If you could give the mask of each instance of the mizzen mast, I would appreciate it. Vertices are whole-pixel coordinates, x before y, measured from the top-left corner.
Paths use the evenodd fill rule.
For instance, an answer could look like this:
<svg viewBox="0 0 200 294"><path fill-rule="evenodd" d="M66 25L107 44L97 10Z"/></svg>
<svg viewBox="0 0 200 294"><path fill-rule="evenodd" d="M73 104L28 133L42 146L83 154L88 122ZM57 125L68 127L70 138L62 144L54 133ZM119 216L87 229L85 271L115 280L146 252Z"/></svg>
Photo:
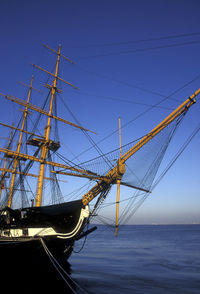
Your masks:
<svg viewBox="0 0 200 294"><path fill-rule="evenodd" d="M8 207L11 207L13 194L14 189L14 185L15 181L16 173L19 161L20 160L16 157L14 157L13 167L11 180L9 192L8 199ZM16 152L17 154L18 152L19 154L22 143L22 137L24 129L25 123L28 113L28 106L27 107L26 105L24 112L23 119L21 127L19 139ZM27 105L29 104L32 88L33 78L32 76L31 82L29 88L27 100Z"/></svg>
<svg viewBox="0 0 200 294"><path fill-rule="evenodd" d="M2 171L0 183L0 200L1 198L2 191L5 187L4 186L4 180L6 176L6 171L7 161L8 161L5 155L3 159L4 161L4 165L2 169ZM10 135L9 138L8 147L6 148L9 148L11 143L13 130L11 129Z"/></svg>

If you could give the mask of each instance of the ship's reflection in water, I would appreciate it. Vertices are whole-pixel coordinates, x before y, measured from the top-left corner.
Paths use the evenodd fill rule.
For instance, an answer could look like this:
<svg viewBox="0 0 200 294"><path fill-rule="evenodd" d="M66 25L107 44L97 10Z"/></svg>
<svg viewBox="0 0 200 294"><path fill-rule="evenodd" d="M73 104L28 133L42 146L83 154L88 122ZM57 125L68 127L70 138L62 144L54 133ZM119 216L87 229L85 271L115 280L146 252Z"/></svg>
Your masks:
<svg viewBox="0 0 200 294"><path fill-rule="evenodd" d="M26 249L22 249L18 250L16 255L16 250L11 250L8 252L0 253L1 270L0 273L1 285L5 287L7 293L28 293L70 293L78 293L76 283L72 280L71 275L72 270L71 268L71 264L63 258L59 260L55 259L53 255L48 255L41 243L33 255L33 250L28 250L28 246L26 246ZM16 241L16 247L20 245ZM8 248L5 244L5 249ZM35 244L36 247L39 244Z"/></svg>

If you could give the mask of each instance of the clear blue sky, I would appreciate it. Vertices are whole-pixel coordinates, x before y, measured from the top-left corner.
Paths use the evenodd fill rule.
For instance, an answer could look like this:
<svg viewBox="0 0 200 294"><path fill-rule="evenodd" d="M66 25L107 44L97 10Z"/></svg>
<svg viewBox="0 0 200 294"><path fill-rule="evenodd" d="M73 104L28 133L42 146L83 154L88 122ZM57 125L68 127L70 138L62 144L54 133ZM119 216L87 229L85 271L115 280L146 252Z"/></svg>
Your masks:
<svg viewBox="0 0 200 294"><path fill-rule="evenodd" d="M81 90L77 93L63 86L66 93L65 99L76 116L84 126L97 132L93 139L97 142L117 128L119 115L123 125L148 108L148 106L130 103L126 100L151 105L161 100L194 79L195 80L171 97L175 100L166 100L161 106L172 108L178 105L177 100L182 101L194 92L200 87L200 78L196 78L200 73L200 21L199 17L200 5L199 0L165 1L148 0L120 1L115 0L71 1L58 0L54 1L22 1L1 1L0 8L0 62L1 66L0 77L0 92L20 97L24 93L16 82L21 79L24 83L29 83L31 75L36 72L29 63L35 63L51 70L54 64L48 67L49 62L53 62L54 56L50 54L42 46L43 42L56 50L58 44L62 44L63 54L75 61L75 65L63 64L61 73L63 78L77 85ZM199 149L200 145L200 134L198 134L190 145L133 219L134 223L187 223L200 222L200 196L199 185L200 163ZM157 124L168 114L170 110L158 108L151 111L121 131L123 144L143 135ZM196 104L188 115L177 135L177 140L172 144L168 157L172 156L200 121L200 104ZM117 134L99 145L104 152L118 147L118 139ZM4 106L11 110L10 123L13 118L15 106L10 106L1 99L1 117L3 122L7 121L8 112L2 110ZM73 149L74 154L79 154L81 148L77 138ZM71 119L68 113L60 113L67 119ZM169 36L180 36L177 38L163 38ZM86 148L84 140L81 147ZM120 99L116 102L111 98ZM86 154L87 160L90 154Z"/></svg>

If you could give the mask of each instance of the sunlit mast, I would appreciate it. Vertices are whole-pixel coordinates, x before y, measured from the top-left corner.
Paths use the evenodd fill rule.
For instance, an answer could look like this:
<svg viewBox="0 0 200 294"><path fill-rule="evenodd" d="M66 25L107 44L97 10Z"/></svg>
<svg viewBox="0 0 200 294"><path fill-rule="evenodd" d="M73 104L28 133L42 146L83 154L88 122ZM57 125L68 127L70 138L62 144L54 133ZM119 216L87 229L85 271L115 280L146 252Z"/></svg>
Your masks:
<svg viewBox="0 0 200 294"><path fill-rule="evenodd" d="M46 124L44 135L44 141L42 145L41 152L41 158L42 162L40 164L40 168L38 182L37 187L36 202L36 206L41 206L44 177L45 161L47 157L48 151L49 140L51 125L51 120L53 104L53 100L55 99L55 95L57 88L57 81L59 66L60 58L60 54L61 46L59 45L57 56L56 68L54 77L53 84L51 87L51 95L49 108L47 126Z"/></svg>
<svg viewBox="0 0 200 294"><path fill-rule="evenodd" d="M26 101L27 105L25 108L21 127L19 139L16 152L17 154L18 152L19 154L22 143L22 137L24 129L25 123L28 113L28 102L29 104L32 89L33 77L32 77L28 93L27 102ZM17 167L18 167L19 159L16 157L14 157L13 167L12 171L12 175L11 180L9 193L8 200L8 207L11 207L12 203L12 199L13 195L14 187L15 180Z"/></svg>
<svg viewBox="0 0 200 294"><path fill-rule="evenodd" d="M131 148L124 154L122 156L120 150L120 157L118 160L117 165L106 174L104 178L99 180L96 185L92 188L82 197L82 201L83 205L86 205L92 201L96 197L101 193L109 188L113 184L117 184L117 191L116 212L116 224L115 235L117 235L118 226L119 206L119 202L120 184L140 190L147 192L151 192L142 188L129 185L121 182L121 180L126 170L125 165L126 161L131 157L138 151L153 138L176 119L182 115L186 111L196 102L195 98L200 92L200 88L196 92L187 99L168 116L150 132L140 140Z"/></svg>
<svg viewBox="0 0 200 294"><path fill-rule="evenodd" d="M5 189L4 182L6 175L6 170L7 162L8 160L6 156L4 156L3 161L4 159L4 164L2 169L1 169L2 171L0 183L0 198L1 200L2 190ZM12 128L10 134L9 138L8 147L8 149L11 143L13 132Z"/></svg>
<svg viewBox="0 0 200 294"><path fill-rule="evenodd" d="M139 187L131 186L121 182L121 180L125 172L125 162L131 157L147 143L167 126L188 109L191 105L195 103L195 97L200 93L200 89L198 90L185 101L177 108L165 119L153 129L150 133L145 136L124 154L121 154L121 138L120 141L120 157L118 160L117 165L112 168L105 176L101 176L88 170L74 166L48 161L48 150L56 151L60 146L59 142L56 142L50 139L51 122L52 118L74 127L78 128L85 131L90 131L78 125L56 116L53 113L53 102L55 99L55 94L60 91L57 87L57 81L59 80L72 87L78 89L77 87L64 80L58 76L60 59L61 57L72 63L74 63L61 54L61 47L60 44L57 52L45 45L45 47L57 54L56 68L54 74L36 65L33 66L54 77L52 85L46 85L50 90L50 99L48 111L44 110L33 104L29 103L30 95L31 95L32 81L30 87L27 102L21 99L12 96L8 96L0 93L0 95L11 101L21 105L25 107L23 120L21 129L20 130L20 136L16 152L5 148L0 148L0 152L4 153L8 156L14 158L13 170L7 172L12 172L12 176L8 202L8 206L11 207L14 186L15 174L24 174L24 173L17 170L19 160L26 160L26 159L37 162L40 164L39 175L29 174L25 174L38 178L36 200L35 206L41 206L42 202L42 197L45 169L45 165L49 165L63 169L59 171L51 171L60 174L86 178L93 180L97 180L97 184L82 197L82 202L84 206L90 202L102 192L108 189L112 184L117 184L118 186L117 207L116 212L116 234L118 225L119 198L120 184L128 186L142 191L149 192L149 191ZM37 138L31 138L27 143L30 145L36 146L41 148L41 152L40 157L28 155L20 152L22 136L23 131L29 133L24 130L24 124L28 113L28 109L38 112L48 117L47 119L47 123L44 130L44 137L37 135ZM2 124L8 127L8 125ZM18 130L20 129L14 128L14 129Z"/></svg>
<svg viewBox="0 0 200 294"><path fill-rule="evenodd" d="M53 115L53 101L55 100L55 96L56 92L60 92L60 91L57 87L57 80L59 80L70 86L71 86L75 89L79 89L77 87L71 84L58 76L60 60L60 57L64 58L64 59L73 64L73 62L72 61L61 54L61 45L59 45L58 51L56 51L45 45L43 46L45 47L55 53L56 53L57 57L55 73L53 74L42 68L38 66L33 64L35 67L54 77L53 81L52 86L48 85L45 86L50 89L51 89L51 94L48 113L44 112L42 113L48 116L48 119L47 124L45 128L44 135L43 139L37 139L37 141L42 143L41 146L40 167L37 186L36 201L36 206L41 206L42 202L42 197L44 178L45 166L46 164L50 164L53 166L59 166L59 164L57 163L51 163L46 161L48 153L48 150L53 148L54 151L58 149L60 147L60 143L50 140L51 120L53 118L61 121L74 127L81 129L85 131L90 131L78 125L65 120L61 118L57 117ZM70 168L65 165L62 166L65 168ZM81 171L84 172L86 171Z"/></svg>

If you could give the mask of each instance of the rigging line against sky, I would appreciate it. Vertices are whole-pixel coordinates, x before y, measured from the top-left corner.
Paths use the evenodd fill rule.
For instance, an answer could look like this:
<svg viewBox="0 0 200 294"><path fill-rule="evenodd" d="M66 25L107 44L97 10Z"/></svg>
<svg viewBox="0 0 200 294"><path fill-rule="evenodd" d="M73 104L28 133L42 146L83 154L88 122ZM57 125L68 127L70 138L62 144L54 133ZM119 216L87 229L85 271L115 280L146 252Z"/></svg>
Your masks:
<svg viewBox="0 0 200 294"><path fill-rule="evenodd" d="M139 105L146 106L148 106L149 107L154 105L152 105L146 103L138 102L131 100L125 99L118 97L119 98L115 97L102 95L97 95L94 93L90 93L82 91L78 92L78 91L74 92L73 93L84 96L90 96L95 97L100 99L104 99L113 101L117 101L127 103ZM163 106L154 106L156 108L164 109L169 110L173 110L172 108ZM175 101L177 101L176 99Z"/></svg>
<svg viewBox="0 0 200 294"><path fill-rule="evenodd" d="M102 156L105 162L108 166L110 168L112 168L112 163L110 161L105 155L102 151L101 149L95 142L92 138L86 131L82 130L83 133L92 146L92 148L96 149L96 150L100 156ZM83 126L81 124L69 107L62 98L62 97L60 94L59 96L64 106L71 115L75 121L79 126Z"/></svg>
<svg viewBox="0 0 200 294"><path fill-rule="evenodd" d="M154 179L151 185L151 192L147 192L142 199L140 199L134 206L135 200L136 199L131 199L127 204L127 208L129 207L130 209L133 213L133 215L144 202L153 190L156 186L156 183L160 182L164 175L166 174L170 167L172 167L173 163L175 163L176 160L172 160L171 162L164 171L158 179L154 185ZM178 158L185 149L192 139L197 133L195 130L195 134L193 130L192 136L191 134L188 141L188 138L186 141L177 153L175 157L177 160ZM131 212L129 212L125 207L120 218L123 222L124 218L126 223L127 222L129 218L130 216L131 218ZM179 118L176 124L176 126L168 140L168 144L169 144L176 131L177 126L179 125L181 121L185 116L186 113L184 113L182 117L183 118ZM135 198L137 198L139 195L136 190L135 194ZM167 146L166 146L165 150L163 150L164 154L166 152ZM199 126L197 130L198 132L199 130ZM180 150L182 150L182 151L180 154ZM127 214L129 215L127 218Z"/></svg>
<svg viewBox="0 0 200 294"><path fill-rule="evenodd" d="M129 43L135 43L147 41L167 39L185 37L197 35L200 35L200 32L196 32L198 33L194 33L175 35L169 36L157 38L152 38L141 40L122 42L116 43L114 44ZM155 49L159 49L171 47L176 46L181 46L193 44L198 43L200 42L200 40L195 41L187 42L186 42L178 44L171 44L163 46L160 46L148 48L144 48L132 51L133 50L127 51L126 51L127 53L132 52L138 52L141 50L143 51ZM134 87L143 91L157 95L162 97L166 97L166 96L160 93L134 85L131 85ZM96 57L101 56L108 56L106 55L96 55ZM95 74L100 76L103 77L103 75L96 73ZM113 53L116 54L121 54L121 52L117 53ZM179 100L173 99L174 101L178 101ZM125 81L124 84L128 85ZM93 74L94 74L94 72L90 72ZM122 83L124 82L120 81L118 81ZM81 67L79 66L78 66L79 68ZM91 57L93 57L92 55ZM86 69L85 71L87 71ZM169 96L168 98L170 98Z"/></svg>
<svg viewBox="0 0 200 294"><path fill-rule="evenodd" d="M94 75L100 78L112 81L118 84L121 84L131 88L134 88L146 93L155 95L156 96L162 97L166 97L166 95L164 95L158 92L147 89L143 87L138 86L131 83L122 81L114 78L112 78L106 75L99 73L95 71L86 69L83 67L75 63L75 66L81 70L88 73L92 75ZM176 101L176 99L172 99L175 101Z"/></svg>
<svg viewBox="0 0 200 294"><path fill-rule="evenodd" d="M147 51L152 50L162 49L167 48L183 46L189 45L193 45L199 43L200 43L200 40L195 41L185 42L177 44L173 44L158 46L145 48L130 50L117 52L113 52L102 54L93 55L87 56L77 57L77 60L87 59L94 58L105 57L109 56L120 55L134 53Z"/></svg>
<svg viewBox="0 0 200 294"><path fill-rule="evenodd" d="M58 44L62 44L63 52L72 57L96 55L106 53L181 43L200 39L199 35L190 35L199 32L200 22L199 14L200 0L176 0L160 1L138 0L132 1L100 0L76 0L69 2L65 0L56 0L57 9L53 0L36 1L12 0L2 2L0 14L2 44L0 57L1 69L1 92L9 92L16 96L24 95L22 91L15 86L15 81L32 75L32 69L29 65L31 60L42 66L47 64L51 66L53 58L42 46L43 42L53 48L57 48ZM140 100L151 105L165 97L161 94L170 93L199 73L199 43L191 45L169 47L165 49L149 50L139 53L115 55L104 58L95 58L79 60L78 65L99 72L117 80L126 81L119 83L110 79L98 80L95 73L90 75L69 65L64 76L76 81L85 93L96 93L103 96L120 97L136 97L137 92L139 97L146 96L148 100ZM155 191L151 201L147 201L136 216L134 223L187 223L200 222L199 215L199 191L198 186L199 162L199 135L196 136L182 158L177 163L172 174L170 172ZM124 122L134 117L141 111L147 108L118 102L95 99L86 96L85 99L70 99L69 104L80 121L84 121L98 130L100 135L99 139L116 128L116 116L120 115ZM148 126L150 127L164 115L165 111L156 111L150 111L143 119L137 121L134 129L128 128L123 134L128 142L146 132ZM175 153L181 143L199 119L199 105L195 105L189 112L181 128L177 132L176 143L172 143L170 150ZM90 146L87 142L78 140L78 133L67 131L66 136L62 132L62 138L67 145L70 141L70 147L75 155ZM10 111L10 105L1 100L1 119L11 122ZM193 93L199 86L199 79L179 93L181 99ZM116 146L116 139L113 137L101 145L104 152ZM191 179L192 189L182 183L188 182L188 173L193 175ZM143 88L156 90L160 93L138 92ZM63 186L64 194L70 191L70 182L67 187ZM91 152L81 159L85 161L95 153ZM154 38L173 37L168 39L153 40ZM148 40L132 44L126 42ZM169 100L170 107L176 103ZM59 109L60 116L65 114ZM181 34L186 36L173 38ZM103 45L89 48L91 45ZM41 98L35 102L41 104ZM37 78L35 86L40 83ZM141 86L136 88L132 83Z"/></svg>
<svg viewBox="0 0 200 294"><path fill-rule="evenodd" d="M75 65L81 70L93 75L95 75L100 78L103 79L109 80L115 82L115 83L124 85L128 87L135 88L143 92L147 92L146 93L155 95L161 97L166 98L170 100L176 101L180 103L182 100L174 98L170 98L174 95L180 90L178 89L182 89L193 82L199 79L200 78L200 74L196 75L193 79L186 83L183 87L179 88L173 92L169 95L165 95L156 91L153 91L149 89L135 85L131 84L133 83L129 83L113 78L112 78L106 75L104 75L95 71L88 70L79 65ZM77 91L76 93L78 93ZM156 107L155 105L154 107Z"/></svg>
<svg viewBox="0 0 200 294"><path fill-rule="evenodd" d="M171 161L164 170L161 174L157 179L153 185L151 191L159 184L162 179L173 165L181 155L191 142L194 137L199 133L200 129L200 124L198 124L190 135L178 151L175 155ZM129 198L132 199L129 201L130 203L127 204L130 209L128 212L125 208L120 217L120 223L123 224L123 222L125 223L129 222L128 221L131 217L138 209L144 202L150 194L151 193L146 193L139 203L136 203L136 206L132 207L134 203L135 202L135 198L133 197L138 197L136 191L135 196ZM131 203L130 205L131 201L133 201L132 205Z"/></svg>
<svg viewBox="0 0 200 294"><path fill-rule="evenodd" d="M188 82L186 83L182 86L175 90L169 95L162 99L160 101L149 107L147 109L140 113L135 117L126 123L121 126L121 129L126 127L131 123L135 121L139 118L141 117L163 102L183 89L195 81L200 78L200 74L197 75L197 76ZM117 129L115 130L97 142L96 144L100 144L101 143L110 137L115 134L120 130ZM90 147L83 151L75 157L72 159L74 160L78 158L85 153L92 149L94 147Z"/></svg>
<svg viewBox="0 0 200 294"><path fill-rule="evenodd" d="M102 98L125 102L129 103L138 104L151 107L152 106L156 108L161 108L171 110L172 108L162 106L145 104L145 103L136 102L129 100L111 97L109 96L98 95L90 93L86 93L81 91L79 92L75 91L77 92L73 92L80 95L82 94L85 95L94 96L98 98ZM185 84L184 83L183 87L179 88L173 92L169 95L168 96L161 94L157 92L153 92L150 90L144 88L140 88L136 86L136 87L142 91L148 92L150 94L155 94L168 99L171 100L179 102L179 103L183 101L180 99L170 98L182 89L189 85L195 81L199 79L200 79L200 74L198 74L191 80ZM107 77L109 79L113 79L108 77ZM122 83L120 80L119 83ZM112 80L115 81L117 80Z"/></svg>
<svg viewBox="0 0 200 294"><path fill-rule="evenodd" d="M194 129L190 135L178 151L174 156L170 162L159 176L156 180L154 184L153 185L152 190L156 187L169 170L182 154L191 142L195 136L199 133L200 129L200 123L198 123L198 124Z"/></svg>
<svg viewBox="0 0 200 294"><path fill-rule="evenodd" d="M110 43L96 44L87 45L83 46L71 47L74 48L83 48L98 47L115 46L123 45L140 43L152 41L157 41L170 39L181 38L195 36L200 35L200 32L193 32L195 33L181 34L173 35L163 36L159 37L149 38L138 40L122 41Z"/></svg>

